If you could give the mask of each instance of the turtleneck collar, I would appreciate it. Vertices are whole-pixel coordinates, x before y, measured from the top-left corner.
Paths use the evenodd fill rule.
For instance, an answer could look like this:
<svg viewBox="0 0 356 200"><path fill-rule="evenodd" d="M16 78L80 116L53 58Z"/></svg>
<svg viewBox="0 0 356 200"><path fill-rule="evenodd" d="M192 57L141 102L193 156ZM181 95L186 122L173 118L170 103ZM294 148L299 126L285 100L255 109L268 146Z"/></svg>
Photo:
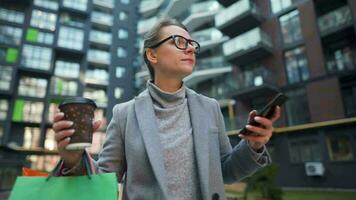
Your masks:
<svg viewBox="0 0 356 200"><path fill-rule="evenodd" d="M162 90L157 86L150 80L148 80L146 85L148 89L149 93L152 98L155 105L157 105L162 108L169 108L174 107L183 103L186 98L186 90L184 84L183 84L181 88L174 92L166 92Z"/></svg>

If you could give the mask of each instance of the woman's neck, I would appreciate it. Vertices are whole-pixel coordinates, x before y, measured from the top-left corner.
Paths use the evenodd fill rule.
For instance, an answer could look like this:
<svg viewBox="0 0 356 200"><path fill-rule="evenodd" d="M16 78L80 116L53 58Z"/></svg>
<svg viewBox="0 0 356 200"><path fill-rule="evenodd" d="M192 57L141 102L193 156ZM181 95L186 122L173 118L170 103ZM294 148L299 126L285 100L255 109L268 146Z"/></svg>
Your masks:
<svg viewBox="0 0 356 200"><path fill-rule="evenodd" d="M180 79L166 79L162 80L162 79L155 78L154 82L153 83L163 91L171 93L175 92L181 88L182 86L182 80Z"/></svg>

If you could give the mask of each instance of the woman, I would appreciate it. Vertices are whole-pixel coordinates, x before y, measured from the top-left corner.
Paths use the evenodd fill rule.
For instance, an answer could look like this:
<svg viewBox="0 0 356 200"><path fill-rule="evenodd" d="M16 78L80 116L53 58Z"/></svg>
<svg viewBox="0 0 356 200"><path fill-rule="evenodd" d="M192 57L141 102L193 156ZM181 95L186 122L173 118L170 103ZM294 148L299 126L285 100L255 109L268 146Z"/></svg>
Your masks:
<svg viewBox="0 0 356 200"><path fill-rule="evenodd" d="M259 136L239 136L243 139L238 145L232 148L226 135L223 118L217 101L196 93L184 85L182 79L192 73L196 57L200 47L196 41L192 40L185 26L173 19L164 19L159 21L145 37L143 57L149 69L152 80L147 82L147 89L129 102L116 105L113 109L113 117L107 129L107 138L95 166L99 172L116 172L119 180L124 182L123 199L226 199L223 183L232 183L252 174L257 170L271 162L265 146L272 135L272 123L280 116L280 109L277 108L271 120L264 118L257 117L256 121L263 125L263 128L247 126L249 130L259 134ZM70 128L73 123L63 120L63 113L56 113L53 128L56 133L56 138L60 155L64 161L65 168L64 173L75 174L82 174L80 163L81 152L66 151L65 147L68 143L73 132ZM94 130L101 125L97 120L94 124ZM250 112L250 117L255 117L256 111Z"/></svg>

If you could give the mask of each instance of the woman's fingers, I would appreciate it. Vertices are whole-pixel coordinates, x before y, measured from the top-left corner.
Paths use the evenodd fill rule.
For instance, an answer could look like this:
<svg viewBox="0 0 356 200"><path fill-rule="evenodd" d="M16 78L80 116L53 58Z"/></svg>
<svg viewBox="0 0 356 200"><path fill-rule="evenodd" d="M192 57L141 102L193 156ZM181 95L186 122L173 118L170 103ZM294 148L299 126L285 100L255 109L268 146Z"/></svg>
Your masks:
<svg viewBox="0 0 356 200"><path fill-rule="evenodd" d="M54 115L53 121L54 123L60 121L62 118L63 120L64 114L65 113L60 112L56 112Z"/></svg>
<svg viewBox="0 0 356 200"><path fill-rule="evenodd" d="M71 121L62 120L62 121L55 122L52 126L53 130L56 132L58 132L64 129L66 129L70 128L73 124L73 122Z"/></svg>
<svg viewBox="0 0 356 200"><path fill-rule="evenodd" d="M277 120L280 116L281 112L281 110L280 106L276 106L275 111L274 109L274 114L272 115L271 120L273 122Z"/></svg>
<svg viewBox="0 0 356 200"><path fill-rule="evenodd" d="M61 141L57 143L57 146L59 150L64 149L65 149L65 147L69 144L70 140L70 138L68 137L63 140L61 140Z"/></svg>
<svg viewBox="0 0 356 200"><path fill-rule="evenodd" d="M66 129L68 130L63 130L56 133L55 135L55 139L58 143L59 142L65 138L70 136L74 134L73 133L76 131L73 129Z"/></svg>

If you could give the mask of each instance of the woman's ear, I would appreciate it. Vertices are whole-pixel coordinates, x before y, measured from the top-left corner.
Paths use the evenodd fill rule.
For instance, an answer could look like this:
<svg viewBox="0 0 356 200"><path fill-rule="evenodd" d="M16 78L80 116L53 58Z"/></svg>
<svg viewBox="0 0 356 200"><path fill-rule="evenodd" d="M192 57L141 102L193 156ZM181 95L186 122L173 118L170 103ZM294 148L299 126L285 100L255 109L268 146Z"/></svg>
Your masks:
<svg viewBox="0 0 356 200"><path fill-rule="evenodd" d="M157 63L157 55L154 49L148 48L147 47L145 54L146 52L146 56L149 62L155 64Z"/></svg>

